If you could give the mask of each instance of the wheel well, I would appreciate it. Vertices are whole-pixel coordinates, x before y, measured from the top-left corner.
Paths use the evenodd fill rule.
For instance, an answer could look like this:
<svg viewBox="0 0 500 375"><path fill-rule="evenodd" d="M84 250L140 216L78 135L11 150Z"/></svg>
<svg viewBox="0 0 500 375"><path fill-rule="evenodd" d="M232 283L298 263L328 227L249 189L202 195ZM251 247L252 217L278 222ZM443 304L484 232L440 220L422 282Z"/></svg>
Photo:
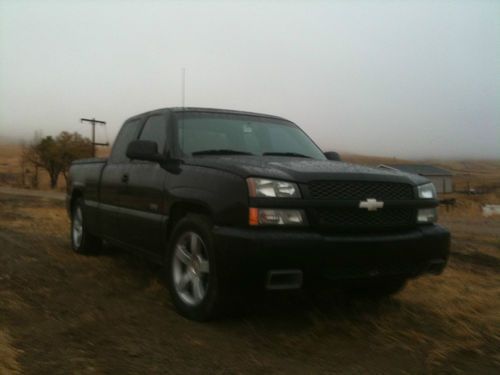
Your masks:
<svg viewBox="0 0 500 375"><path fill-rule="evenodd" d="M79 190L74 190L72 193L69 209L70 209L70 213L72 212L74 205L77 199L82 198L83 196L83 192Z"/></svg>
<svg viewBox="0 0 500 375"><path fill-rule="evenodd" d="M168 240L175 226L178 221L189 213L193 213L205 215L212 218L212 214L208 208L203 206L203 205L191 203L176 203L170 210L170 212L167 229L167 238Z"/></svg>

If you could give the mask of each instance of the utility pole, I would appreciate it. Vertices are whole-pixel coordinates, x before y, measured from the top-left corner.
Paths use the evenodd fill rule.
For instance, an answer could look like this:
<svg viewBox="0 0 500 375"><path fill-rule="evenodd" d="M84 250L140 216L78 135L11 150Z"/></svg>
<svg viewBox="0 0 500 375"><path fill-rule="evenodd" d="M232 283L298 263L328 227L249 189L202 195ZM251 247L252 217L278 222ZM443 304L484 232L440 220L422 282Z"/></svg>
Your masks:
<svg viewBox="0 0 500 375"><path fill-rule="evenodd" d="M181 93L182 99L182 107L185 108L185 86L186 70L184 67L182 70L182 95Z"/></svg>
<svg viewBox="0 0 500 375"><path fill-rule="evenodd" d="M94 146L108 146L109 144L108 142L104 143L96 143L95 140L95 128L96 124L98 124L102 126L106 124L106 122L97 120L94 119L96 118L91 119L81 118L81 122L87 122L91 124L92 126L92 137L93 153L93 157L95 157L96 153L96 147Z"/></svg>

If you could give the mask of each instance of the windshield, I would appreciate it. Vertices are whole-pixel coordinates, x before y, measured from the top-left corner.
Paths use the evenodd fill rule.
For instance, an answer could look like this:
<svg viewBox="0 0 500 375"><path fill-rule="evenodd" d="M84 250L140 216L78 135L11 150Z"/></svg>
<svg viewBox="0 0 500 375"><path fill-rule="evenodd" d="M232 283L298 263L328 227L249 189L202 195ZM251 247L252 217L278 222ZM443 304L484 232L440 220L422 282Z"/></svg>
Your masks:
<svg viewBox="0 0 500 375"><path fill-rule="evenodd" d="M281 120L252 116L217 113L203 113L185 112L177 114L179 145L182 152L187 155L224 155L235 154L242 155L302 157L324 160L326 159L322 152L303 131L291 123Z"/></svg>

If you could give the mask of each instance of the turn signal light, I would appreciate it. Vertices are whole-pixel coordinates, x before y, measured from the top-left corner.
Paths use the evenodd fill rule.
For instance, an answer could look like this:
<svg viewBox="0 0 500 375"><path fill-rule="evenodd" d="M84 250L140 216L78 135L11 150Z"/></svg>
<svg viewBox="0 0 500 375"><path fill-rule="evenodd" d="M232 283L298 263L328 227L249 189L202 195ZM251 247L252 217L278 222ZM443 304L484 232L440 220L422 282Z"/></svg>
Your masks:
<svg viewBox="0 0 500 375"><path fill-rule="evenodd" d="M279 209L257 208L249 208L249 225L253 226L264 225L302 225L306 224L305 214L303 210L291 209Z"/></svg>

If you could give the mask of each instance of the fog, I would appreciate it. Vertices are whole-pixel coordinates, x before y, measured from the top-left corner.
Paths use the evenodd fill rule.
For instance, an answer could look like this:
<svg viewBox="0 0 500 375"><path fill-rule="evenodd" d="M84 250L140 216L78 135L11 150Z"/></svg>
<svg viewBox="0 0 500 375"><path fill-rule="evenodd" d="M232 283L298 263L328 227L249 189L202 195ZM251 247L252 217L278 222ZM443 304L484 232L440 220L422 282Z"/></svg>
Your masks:
<svg viewBox="0 0 500 375"><path fill-rule="evenodd" d="M54 135L65 129L90 136L90 126L78 122L82 116L108 121L107 129L98 128L98 141L113 141L122 122L128 117L151 109L182 105L182 69L186 69L185 104L191 106L237 109L280 115L297 123L326 150L409 158L446 157L500 158L500 1L381 1L275 2L57 1L4 1L0 2L0 137L31 139L36 130L42 130L44 135Z"/></svg>

